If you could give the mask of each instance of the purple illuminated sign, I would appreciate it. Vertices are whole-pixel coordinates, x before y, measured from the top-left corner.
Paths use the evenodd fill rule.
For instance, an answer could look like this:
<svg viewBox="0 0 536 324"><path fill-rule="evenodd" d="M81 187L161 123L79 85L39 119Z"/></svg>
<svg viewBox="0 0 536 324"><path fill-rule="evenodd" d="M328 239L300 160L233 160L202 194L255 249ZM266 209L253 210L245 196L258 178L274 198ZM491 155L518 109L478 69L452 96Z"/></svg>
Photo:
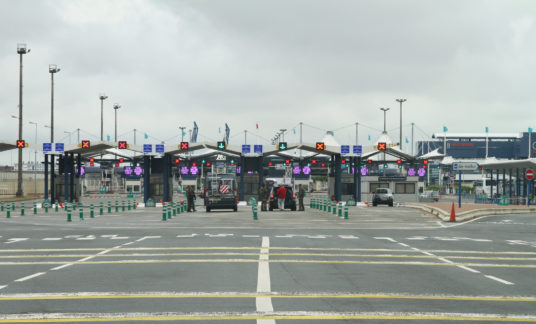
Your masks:
<svg viewBox="0 0 536 324"><path fill-rule="evenodd" d="M305 166L304 168L303 166L303 172L305 175L309 175L311 172L311 170L309 166Z"/></svg>
<svg viewBox="0 0 536 324"><path fill-rule="evenodd" d="M85 170L83 166L81 167L80 168L80 176L84 175L85 174Z"/></svg>
<svg viewBox="0 0 536 324"><path fill-rule="evenodd" d="M369 172L368 168L366 166L362 166L360 171L362 176L366 176Z"/></svg>
<svg viewBox="0 0 536 324"><path fill-rule="evenodd" d="M188 167L185 166L181 167L180 172L180 173L184 175L188 174Z"/></svg>
<svg viewBox="0 0 536 324"><path fill-rule="evenodd" d="M140 176L142 174L143 170L140 166L136 166L134 170L134 173L138 176Z"/></svg>
<svg viewBox="0 0 536 324"><path fill-rule="evenodd" d="M416 174L416 170L413 168L409 168L407 172L408 176L415 176Z"/></svg>
<svg viewBox="0 0 536 324"><path fill-rule="evenodd" d="M193 166L190 168L190 172L193 176L194 175L198 174L199 170L197 166Z"/></svg>
<svg viewBox="0 0 536 324"><path fill-rule="evenodd" d="M131 167L129 166L128 166L124 168L124 174L127 175L132 175L133 171Z"/></svg>
<svg viewBox="0 0 536 324"><path fill-rule="evenodd" d="M295 166L293 169L293 174L298 175L296 174L300 174L301 170L299 166Z"/></svg>
<svg viewBox="0 0 536 324"><path fill-rule="evenodd" d="M241 172L241 168L239 165L236 169L236 173L240 174Z"/></svg>
<svg viewBox="0 0 536 324"><path fill-rule="evenodd" d="M425 176L426 172L427 171L423 168L419 168L418 171L418 175L421 177Z"/></svg>

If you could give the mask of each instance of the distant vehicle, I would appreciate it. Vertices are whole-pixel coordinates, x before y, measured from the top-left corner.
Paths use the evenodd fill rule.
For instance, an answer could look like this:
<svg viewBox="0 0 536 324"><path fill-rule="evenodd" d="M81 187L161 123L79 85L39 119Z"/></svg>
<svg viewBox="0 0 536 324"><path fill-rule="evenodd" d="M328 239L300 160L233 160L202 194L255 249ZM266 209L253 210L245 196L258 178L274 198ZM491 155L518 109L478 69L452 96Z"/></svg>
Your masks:
<svg viewBox="0 0 536 324"><path fill-rule="evenodd" d="M437 191L428 190L426 191L425 191L419 195L420 201L439 201L439 192Z"/></svg>
<svg viewBox="0 0 536 324"><path fill-rule="evenodd" d="M479 197L483 196L484 195L489 197L491 195L492 191L492 185L495 189L497 185L497 180L495 179L491 180L490 178L481 178L483 179L476 180L473 185L474 189L474 193ZM501 192L502 190L502 185L503 184L499 183L499 190L497 191Z"/></svg>
<svg viewBox="0 0 536 324"><path fill-rule="evenodd" d="M282 185L287 189L284 207L286 209L291 209L292 211L296 211L296 196L293 192L292 186L290 185ZM278 209L278 199L276 194L277 190L282 186L280 185L274 185L271 189L270 191L269 210L273 212L273 209Z"/></svg>
<svg viewBox="0 0 536 324"><path fill-rule="evenodd" d="M238 201L236 178L234 174L218 174L208 173L205 178L204 185L204 203L206 207L206 211L209 212L214 209L233 209L236 213Z"/></svg>
<svg viewBox="0 0 536 324"><path fill-rule="evenodd" d="M393 207L394 200L393 195L391 189L387 188L377 188L374 194L373 195L373 206L377 206L379 204L386 204L390 206L391 207Z"/></svg>

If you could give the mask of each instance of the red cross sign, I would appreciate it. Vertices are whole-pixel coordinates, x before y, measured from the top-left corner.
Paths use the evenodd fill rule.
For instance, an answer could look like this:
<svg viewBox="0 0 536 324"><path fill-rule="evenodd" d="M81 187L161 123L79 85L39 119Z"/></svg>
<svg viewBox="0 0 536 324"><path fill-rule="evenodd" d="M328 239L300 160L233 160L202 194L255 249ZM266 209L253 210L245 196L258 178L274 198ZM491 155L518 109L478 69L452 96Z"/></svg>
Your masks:
<svg viewBox="0 0 536 324"><path fill-rule="evenodd" d="M19 148L25 148L25 140L17 140L16 143L16 147Z"/></svg>
<svg viewBox="0 0 536 324"><path fill-rule="evenodd" d="M181 148L181 150L188 150L189 148L189 143L187 142L181 142L180 146Z"/></svg>
<svg viewBox="0 0 536 324"><path fill-rule="evenodd" d="M118 144L118 148L121 149L127 149L127 142L125 141L119 141Z"/></svg>
<svg viewBox="0 0 536 324"><path fill-rule="evenodd" d="M83 140L81 143L81 147L84 149L89 149L90 147L90 141L88 140Z"/></svg>
<svg viewBox="0 0 536 324"><path fill-rule="evenodd" d="M324 142L317 142L316 145L316 150L322 151L325 150L325 146Z"/></svg>

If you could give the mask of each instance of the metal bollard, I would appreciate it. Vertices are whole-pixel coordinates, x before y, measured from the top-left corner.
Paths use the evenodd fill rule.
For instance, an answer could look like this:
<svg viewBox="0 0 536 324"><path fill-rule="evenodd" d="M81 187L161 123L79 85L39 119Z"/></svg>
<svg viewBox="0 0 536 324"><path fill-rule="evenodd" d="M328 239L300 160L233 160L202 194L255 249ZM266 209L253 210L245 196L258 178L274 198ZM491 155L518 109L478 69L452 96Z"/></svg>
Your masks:
<svg viewBox="0 0 536 324"><path fill-rule="evenodd" d="M111 212L111 201L108 201L107 204L108 214L112 213Z"/></svg>
<svg viewBox="0 0 536 324"><path fill-rule="evenodd" d="M325 211L326 213L327 209L328 200L324 200L323 209L324 213Z"/></svg>
<svg viewBox="0 0 536 324"><path fill-rule="evenodd" d="M327 210L328 213L331 213L332 207L332 203L330 203L332 202L328 203Z"/></svg>
<svg viewBox="0 0 536 324"><path fill-rule="evenodd" d="M348 219L348 206L345 206L344 209L344 219Z"/></svg>
<svg viewBox="0 0 536 324"><path fill-rule="evenodd" d="M90 218L94 218L94 204L90 204Z"/></svg>
<svg viewBox="0 0 536 324"><path fill-rule="evenodd" d="M1 208L0 212L1 210L3 213L4 209L4 201L0 201L0 210Z"/></svg>
<svg viewBox="0 0 536 324"><path fill-rule="evenodd" d="M177 209L176 206L176 202L172 202L172 206L171 204L172 210L172 215L175 216L176 216Z"/></svg>
<svg viewBox="0 0 536 324"><path fill-rule="evenodd" d="M48 213L49 209L49 202L47 201L44 203L45 213Z"/></svg>
<svg viewBox="0 0 536 324"><path fill-rule="evenodd" d="M76 202L75 200L72 200L72 207L73 211L76 210L77 207Z"/></svg>
<svg viewBox="0 0 536 324"><path fill-rule="evenodd" d="M70 209L68 204L66 202L65 207L67 214L67 222L71 222L72 220L71 213L71 209Z"/></svg>
<svg viewBox="0 0 536 324"><path fill-rule="evenodd" d="M167 213L168 219L171 219L172 218L172 214L171 205L169 204L165 205L167 206Z"/></svg>
<svg viewBox="0 0 536 324"><path fill-rule="evenodd" d="M13 200L11 204L12 204L11 208L12 207L11 209L14 213L16 209L16 207L15 203Z"/></svg>
<svg viewBox="0 0 536 324"><path fill-rule="evenodd" d="M121 209L123 213L125 210L125 202L123 199L121 202Z"/></svg>
<svg viewBox="0 0 536 324"><path fill-rule="evenodd" d="M100 201L99 206L99 215L103 215L103 203L104 202Z"/></svg>
<svg viewBox="0 0 536 324"><path fill-rule="evenodd" d="M37 214L37 204L34 200L33 205L33 213L34 215Z"/></svg>
<svg viewBox="0 0 536 324"><path fill-rule="evenodd" d="M55 202L55 212L58 212L59 210L59 203L57 199Z"/></svg>
<svg viewBox="0 0 536 324"><path fill-rule="evenodd" d="M332 208L333 215L336 215L337 211L337 205L335 201L330 202L332 203L332 207L333 209Z"/></svg>
<svg viewBox="0 0 536 324"><path fill-rule="evenodd" d="M166 208L164 204L162 207L163 208L162 211L162 221L166 221L167 220L166 217L167 213L166 215Z"/></svg>
<svg viewBox="0 0 536 324"><path fill-rule="evenodd" d="M134 210L137 209L137 203L135 199L133 202L133 208Z"/></svg>
<svg viewBox="0 0 536 324"><path fill-rule="evenodd" d="M24 216L25 214L25 209L24 202L22 202L21 205L21 216Z"/></svg>
<svg viewBox="0 0 536 324"><path fill-rule="evenodd" d="M342 215L342 209L343 207L342 202L339 202L338 216L341 217Z"/></svg>
<svg viewBox="0 0 536 324"><path fill-rule="evenodd" d="M79 214L80 220L81 220L85 219L83 217L83 204L80 204L79 207Z"/></svg>
<svg viewBox="0 0 536 324"><path fill-rule="evenodd" d="M131 208L131 202L132 201L128 200L127 205L127 210L129 210L130 212Z"/></svg>
<svg viewBox="0 0 536 324"><path fill-rule="evenodd" d="M119 205L118 200L115 200L115 212L119 212Z"/></svg>
<svg viewBox="0 0 536 324"><path fill-rule="evenodd" d="M9 203L6 207L7 211L6 214L6 218L10 218L11 211L10 210L10 206Z"/></svg>

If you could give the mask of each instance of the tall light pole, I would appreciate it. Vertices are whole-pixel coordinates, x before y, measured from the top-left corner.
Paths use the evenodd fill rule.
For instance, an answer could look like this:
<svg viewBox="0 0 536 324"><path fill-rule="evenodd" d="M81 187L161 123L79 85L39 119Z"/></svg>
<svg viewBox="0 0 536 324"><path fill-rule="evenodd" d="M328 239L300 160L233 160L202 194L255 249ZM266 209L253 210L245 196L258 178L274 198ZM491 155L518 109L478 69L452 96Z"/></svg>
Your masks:
<svg viewBox="0 0 536 324"><path fill-rule="evenodd" d="M380 108L380 110L382 110L384 114L384 125L383 134L387 134L386 129L386 113L389 109L390 111L390 108Z"/></svg>
<svg viewBox="0 0 536 324"><path fill-rule="evenodd" d="M105 93L101 93L99 96L99 98L101 102L101 132L100 137L101 143L103 140L103 101L109 97L104 94Z"/></svg>
<svg viewBox="0 0 536 324"><path fill-rule="evenodd" d="M49 64L49 72L51 75L51 122L50 126L51 132L51 143L55 142L54 141L54 74L60 71L61 69L56 66L58 65L53 64Z"/></svg>
<svg viewBox="0 0 536 324"><path fill-rule="evenodd" d="M17 52L20 56L20 65L19 88L19 133L18 139L21 140L23 139L23 55L29 53L31 49L27 49L26 44L17 44ZM22 178L22 148L18 148L18 169L17 188L16 197L23 197Z"/></svg>
<svg viewBox="0 0 536 324"><path fill-rule="evenodd" d="M284 142L285 141L284 138L284 133L285 133L287 129L280 129L282 136L282 141Z"/></svg>
<svg viewBox="0 0 536 324"><path fill-rule="evenodd" d="M113 141L117 142L117 110L122 107L117 103L116 102L113 106L113 107L115 114L115 135L114 139L116 139Z"/></svg>
<svg viewBox="0 0 536 324"><path fill-rule="evenodd" d="M36 166L37 166L36 162L37 152L37 148L34 152L34 195L37 195L37 191L36 176L37 169ZM35 145L37 145L37 128L38 124L37 122L29 121L29 124L31 124L35 125Z"/></svg>
<svg viewBox="0 0 536 324"><path fill-rule="evenodd" d="M398 101L400 105L400 142L399 147L400 145L400 150L402 150L402 141L403 143L402 134L402 103L408 100L406 99L396 99L397 103Z"/></svg>

